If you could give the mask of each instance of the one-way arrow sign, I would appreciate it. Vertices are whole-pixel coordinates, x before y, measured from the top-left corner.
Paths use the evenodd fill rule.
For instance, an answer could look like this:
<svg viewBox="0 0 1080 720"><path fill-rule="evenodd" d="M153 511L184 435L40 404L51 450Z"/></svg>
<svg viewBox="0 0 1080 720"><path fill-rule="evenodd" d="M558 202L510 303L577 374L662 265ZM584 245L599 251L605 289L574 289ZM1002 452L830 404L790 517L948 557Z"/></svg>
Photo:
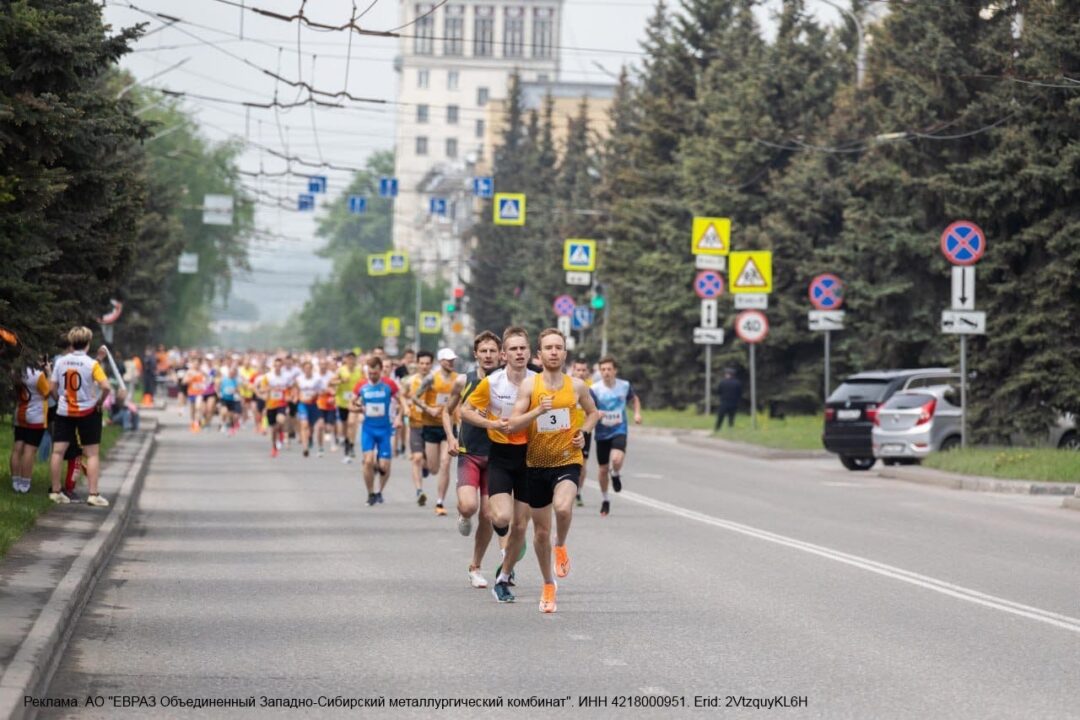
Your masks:
<svg viewBox="0 0 1080 720"><path fill-rule="evenodd" d="M975 266L952 266L952 302L951 309L956 310L975 310Z"/></svg>

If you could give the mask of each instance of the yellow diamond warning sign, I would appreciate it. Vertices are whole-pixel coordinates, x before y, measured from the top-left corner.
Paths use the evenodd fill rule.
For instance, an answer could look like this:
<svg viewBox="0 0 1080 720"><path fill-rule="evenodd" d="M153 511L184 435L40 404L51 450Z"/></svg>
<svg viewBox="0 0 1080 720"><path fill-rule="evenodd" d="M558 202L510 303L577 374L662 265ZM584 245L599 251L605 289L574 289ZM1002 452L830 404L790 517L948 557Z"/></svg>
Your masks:
<svg viewBox="0 0 1080 720"><path fill-rule="evenodd" d="M748 294L753 293L764 294L771 293L773 288L772 277L772 251L739 251L730 253L729 264L729 289L731 293L741 293Z"/></svg>
<svg viewBox="0 0 1080 720"><path fill-rule="evenodd" d="M731 223L730 218L706 217L694 217L692 231L692 254L697 255L728 255L730 250L730 233Z"/></svg>

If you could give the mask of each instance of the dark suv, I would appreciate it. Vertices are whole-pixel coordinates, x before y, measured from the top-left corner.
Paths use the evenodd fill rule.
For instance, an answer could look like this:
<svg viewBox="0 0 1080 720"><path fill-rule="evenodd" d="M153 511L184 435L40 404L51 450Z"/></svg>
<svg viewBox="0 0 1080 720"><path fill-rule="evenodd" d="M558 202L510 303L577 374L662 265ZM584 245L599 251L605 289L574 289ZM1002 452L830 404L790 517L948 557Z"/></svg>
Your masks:
<svg viewBox="0 0 1080 720"><path fill-rule="evenodd" d="M868 470L876 463L872 447L872 427L879 407L897 391L916 388L951 384L958 380L958 376L948 368L926 368L863 372L849 377L830 395L826 402L822 441L826 450L838 454L842 464L849 470Z"/></svg>

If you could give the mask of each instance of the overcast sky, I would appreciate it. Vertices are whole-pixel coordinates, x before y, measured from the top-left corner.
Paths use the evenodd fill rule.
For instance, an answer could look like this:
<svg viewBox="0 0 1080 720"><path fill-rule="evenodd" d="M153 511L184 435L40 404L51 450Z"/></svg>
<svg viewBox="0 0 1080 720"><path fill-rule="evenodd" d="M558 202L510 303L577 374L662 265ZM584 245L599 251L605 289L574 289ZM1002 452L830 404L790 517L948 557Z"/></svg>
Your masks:
<svg viewBox="0 0 1080 720"><path fill-rule="evenodd" d="M215 100L295 101L300 92L262 73L264 67L290 79L301 78L319 90L334 92L346 89L354 96L394 99L397 79L392 60L399 52L397 41L343 32L316 31L240 9L238 0L107 0L105 20L116 28L146 21L148 33L120 63L147 86L207 96L184 100L209 139L243 138L250 142L241 160L241 170L275 172L285 169L285 162L259 149L259 145L316 162L361 168L370 152L393 148L395 111L391 108L347 102L348 108L247 109ZM313 279L327 276L329 264L313 254L321 242L314 237L315 215L259 205L255 220L260 231L284 238L259 240L251 249L253 273L236 281L232 297L256 302L261 310L261 322L280 322L303 305ZM641 58L639 45L652 4L643 0L565 0L562 28L562 80L608 82L622 64L633 64ZM246 178L249 188L292 202L307 187L304 178ZM337 25L347 22L353 10L352 0L320 0L307 3L305 14L314 21ZM400 24L398 0L376 0L360 24L369 29L391 29ZM299 10L302 0L244 0L244 4L291 16ZM329 192L320 202L333 198L349 180L350 172L309 169L329 177ZM836 22L837 14L820 0L808 3L827 22ZM171 24L152 14L160 13L182 20ZM763 23L777 0L772 0L761 13ZM357 0L358 13L363 11L372 0Z"/></svg>

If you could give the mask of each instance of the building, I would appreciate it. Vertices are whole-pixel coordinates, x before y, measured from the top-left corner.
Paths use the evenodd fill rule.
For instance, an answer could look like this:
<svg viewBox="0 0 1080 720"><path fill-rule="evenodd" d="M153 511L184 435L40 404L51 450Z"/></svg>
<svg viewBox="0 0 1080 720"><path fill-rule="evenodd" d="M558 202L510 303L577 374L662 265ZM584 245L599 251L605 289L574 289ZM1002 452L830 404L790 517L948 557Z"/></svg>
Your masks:
<svg viewBox="0 0 1080 720"><path fill-rule="evenodd" d="M547 82L558 78L562 0L453 0L441 6L428 2L406 2L401 5L402 28L401 55L396 64L399 78L395 149L395 173L400 185L394 208L393 238L395 247L409 252L417 266L437 268L443 276L452 281L453 268L461 262L461 236L472 222L471 179L477 168L490 154L488 106L493 98L505 98L510 77L516 70L524 80ZM432 215L432 198L446 199L446 215Z"/></svg>

